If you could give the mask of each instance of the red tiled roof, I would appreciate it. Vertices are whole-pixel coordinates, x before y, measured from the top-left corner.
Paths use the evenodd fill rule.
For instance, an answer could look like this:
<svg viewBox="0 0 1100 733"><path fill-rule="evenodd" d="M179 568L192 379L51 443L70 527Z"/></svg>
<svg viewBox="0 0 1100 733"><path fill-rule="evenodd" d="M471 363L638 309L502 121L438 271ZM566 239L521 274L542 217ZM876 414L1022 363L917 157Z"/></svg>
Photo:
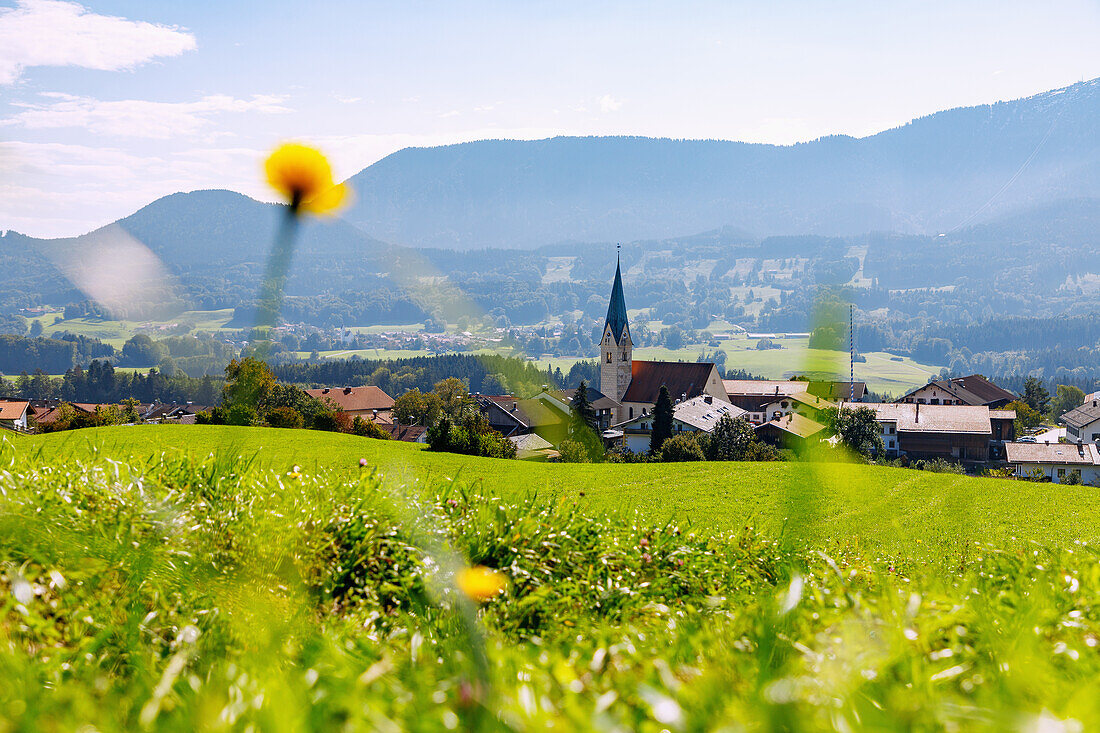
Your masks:
<svg viewBox="0 0 1100 733"><path fill-rule="evenodd" d="M25 401L18 401L14 402L0 402L0 420L16 420L22 417L28 408L29 403Z"/></svg>
<svg viewBox="0 0 1100 733"><path fill-rule="evenodd" d="M666 386L674 402L679 398L689 399L703 394L710 374L716 368L713 363L699 362L673 362L641 361L635 360L632 364L632 377L630 385L622 398L622 402L655 403L662 386Z"/></svg>
<svg viewBox="0 0 1100 733"><path fill-rule="evenodd" d="M356 387L308 389L304 390L307 394L324 402L331 401L342 411L389 410L393 408L394 399L378 387L372 385Z"/></svg>

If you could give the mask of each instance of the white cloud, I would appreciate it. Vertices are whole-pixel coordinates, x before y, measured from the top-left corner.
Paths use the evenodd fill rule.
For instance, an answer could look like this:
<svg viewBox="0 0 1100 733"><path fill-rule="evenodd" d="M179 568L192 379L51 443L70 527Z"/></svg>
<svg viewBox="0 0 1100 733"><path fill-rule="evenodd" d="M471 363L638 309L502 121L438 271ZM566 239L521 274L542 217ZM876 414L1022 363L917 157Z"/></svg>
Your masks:
<svg viewBox="0 0 1100 733"><path fill-rule="evenodd" d="M601 112L608 113L618 111L623 106L623 100L616 98L609 94L606 94L598 99L598 102Z"/></svg>
<svg viewBox="0 0 1100 733"><path fill-rule="evenodd" d="M0 123L29 129L84 128L94 133L118 136L163 139L197 134L210 124L213 116L224 113L258 112L268 114L290 112L283 104L285 97L272 95L254 95L249 99L239 99L225 95L215 95L204 97L194 102L180 102L176 103L135 100L106 101L57 93L43 93L50 102L38 103L15 103L22 111Z"/></svg>
<svg viewBox="0 0 1100 733"><path fill-rule="evenodd" d="M196 48L195 36L180 28L96 14L77 3L58 0L18 0L14 8L0 8L0 84L11 84L18 80L25 68L37 66L75 66L99 70L117 70L130 69L158 57L175 56Z"/></svg>

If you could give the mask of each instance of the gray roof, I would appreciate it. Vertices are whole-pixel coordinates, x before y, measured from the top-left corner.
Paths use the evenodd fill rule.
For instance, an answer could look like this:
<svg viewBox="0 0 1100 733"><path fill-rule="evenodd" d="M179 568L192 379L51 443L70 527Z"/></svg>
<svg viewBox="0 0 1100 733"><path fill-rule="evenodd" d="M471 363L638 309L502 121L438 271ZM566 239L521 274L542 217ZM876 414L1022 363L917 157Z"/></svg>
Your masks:
<svg viewBox="0 0 1100 733"><path fill-rule="evenodd" d="M621 341L624 332L627 327L628 319L622 282L620 266L617 260L614 282L605 322L605 331L607 326L611 327L613 337L617 342Z"/></svg>
<svg viewBox="0 0 1100 733"><path fill-rule="evenodd" d="M1069 427L1080 428L1090 424L1100 419L1100 400L1094 400L1072 410L1064 414L1061 418Z"/></svg>
<svg viewBox="0 0 1100 733"><path fill-rule="evenodd" d="M824 430L825 426L796 413L792 413L775 419L757 426L754 430L759 430L770 427L775 428L799 437L808 438Z"/></svg>
<svg viewBox="0 0 1100 733"><path fill-rule="evenodd" d="M990 411L987 406L955 405L933 405L910 403L842 403L843 407L857 408L866 407L875 410L879 422L895 422L898 431L915 432L991 434ZM997 416L1009 417L1002 413Z"/></svg>
<svg viewBox="0 0 1100 733"><path fill-rule="evenodd" d="M705 395L701 395L674 405L673 414L674 419L708 433L712 431L720 420L727 415L733 418L741 418L748 414L745 410L724 401ZM645 415L639 415L616 426L619 428L642 421L653 422L653 413Z"/></svg>
<svg viewBox="0 0 1100 733"><path fill-rule="evenodd" d="M746 411L727 402L712 398L707 402L708 396L699 396L680 403L674 406L674 418L706 432L711 432L722 417L728 415L733 418L738 418L747 415Z"/></svg>
<svg viewBox="0 0 1100 733"><path fill-rule="evenodd" d="M1100 465L1100 452L1095 445L1089 443L1081 446L1065 443L1005 443L1007 461L1013 463L1041 463L1075 465Z"/></svg>

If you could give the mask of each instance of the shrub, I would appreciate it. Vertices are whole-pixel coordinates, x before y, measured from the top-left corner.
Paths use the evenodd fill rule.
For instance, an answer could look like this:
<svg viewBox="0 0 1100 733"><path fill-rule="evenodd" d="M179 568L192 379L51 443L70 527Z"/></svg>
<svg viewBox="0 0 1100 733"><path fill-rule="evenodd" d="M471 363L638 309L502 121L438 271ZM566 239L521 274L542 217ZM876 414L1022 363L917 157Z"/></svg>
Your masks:
<svg viewBox="0 0 1100 733"><path fill-rule="evenodd" d="M265 416L265 420L268 426L279 428L301 428L303 424L303 417L299 412L289 407L276 407L268 412Z"/></svg>
<svg viewBox="0 0 1100 733"><path fill-rule="evenodd" d="M230 425L241 426L248 426L257 424L258 418L255 409L249 405L245 404L236 404L229 409L226 415L226 423Z"/></svg>
<svg viewBox="0 0 1100 733"><path fill-rule="evenodd" d="M659 452L661 462L675 462L702 461L706 459L702 448L694 435L680 433L664 441Z"/></svg>
<svg viewBox="0 0 1100 733"><path fill-rule="evenodd" d="M561 463L590 463L590 458L587 449L578 441L571 439L566 439L561 442L559 449Z"/></svg>
<svg viewBox="0 0 1100 733"><path fill-rule="evenodd" d="M373 422L364 419L360 416L355 416L352 422L351 431L354 435L376 439L390 439L391 435Z"/></svg>
<svg viewBox="0 0 1100 733"><path fill-rule="evenodd" d="M1082 475L1080 469L1074 469L1067 474L1063 483L1067 485L1078 485L1082 484Z"/></svg>

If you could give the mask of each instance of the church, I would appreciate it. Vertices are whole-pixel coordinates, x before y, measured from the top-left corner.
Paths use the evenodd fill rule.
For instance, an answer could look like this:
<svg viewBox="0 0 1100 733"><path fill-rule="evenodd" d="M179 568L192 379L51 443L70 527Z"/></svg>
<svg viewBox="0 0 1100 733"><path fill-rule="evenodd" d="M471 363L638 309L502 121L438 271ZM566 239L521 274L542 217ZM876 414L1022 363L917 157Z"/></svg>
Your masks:
<svg viewBox="0 0 1100 733"><path fill-rule="evenodd" d="M599 391L619 405L612 410L611 424L615 425L652 412L662 386L667 387L674 403L705 395L724 402L729 402L718 368L712 363L643 361L634 359L620 265L618 261L600 345L600 378Z"/></svg>

